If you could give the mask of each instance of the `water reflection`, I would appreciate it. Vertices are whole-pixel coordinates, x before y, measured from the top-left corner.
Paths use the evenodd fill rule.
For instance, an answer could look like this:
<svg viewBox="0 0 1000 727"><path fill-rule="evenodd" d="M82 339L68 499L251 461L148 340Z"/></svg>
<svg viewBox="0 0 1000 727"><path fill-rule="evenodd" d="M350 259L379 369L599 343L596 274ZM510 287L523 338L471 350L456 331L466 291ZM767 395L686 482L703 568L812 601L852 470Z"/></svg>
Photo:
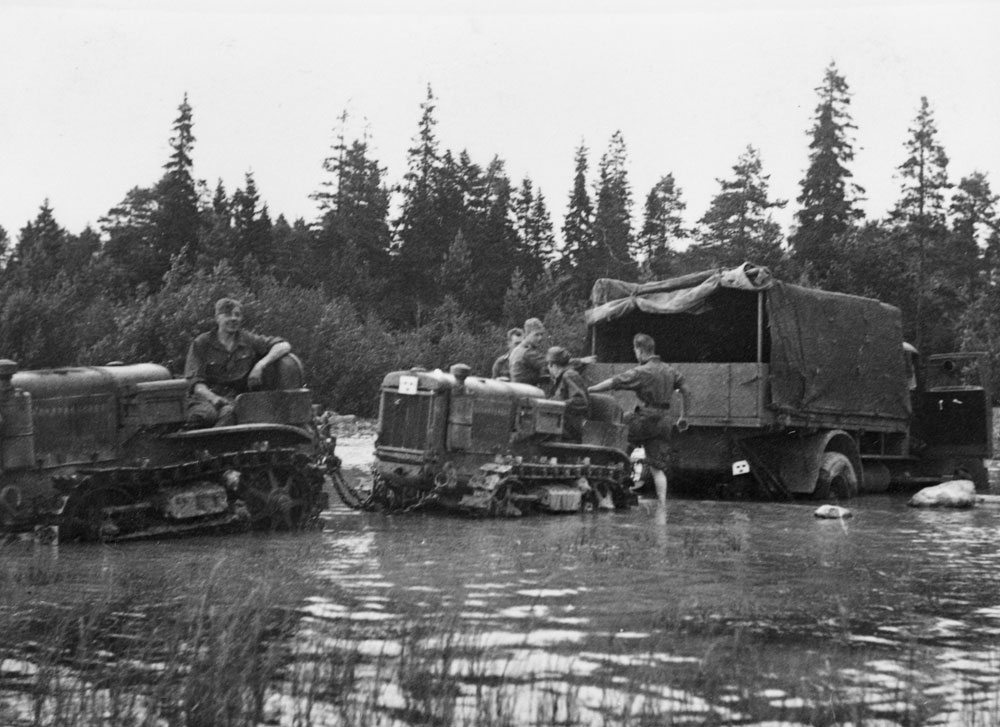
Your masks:
<svg viewBox="0 0 1000 727"><path fill-rule="evenodd" d="M648 502L633 511L505 521L455 519L423 514L389 516L333 510L323 533L182 540L111 547L23 548L2 553L9 559L55 560L79 574L46 596L71 602L100 594L100 573L141 561L151 573L181 564L240 563L250 573L264 560L300 575L305 596L294 595L301 623L289 638L299 674L343 670L353 704L376 710L386 724L418 722L429 715L455 723L522 724L660 724L667 714L673 724L999 724L1000 681L1000 550L996 546L999 510L934 511L909 509L901 497L857 499L850 521L815 519L812 505L670 500L664 508ZM30 661L0 658L0 686L30 677ZM315 704L314 724L342 724L346 701Z"/></svg>
<svg viewBox="0 0 1000 727"><path fill-rule="evenodd" d="M839 711L901 723L996 724L996 698L1000 691L997 638L1000 633L1000 557L995 546L998 513L987 510L953 511L910 510L902 499L887 497L857 500L852 521L814 519L811 505L672 501L662 508L647 504L629 513L513 521L454 520L427 515L342 517L361 532L343 532L338 514L324 538L332 559L317 566L350 604L324 614L321 595L307 612L320 619L383 619L400 623L452 614L449 628L461 632L463 648L479 657L451 662L452 673L476 683L491 677L523 685L524 703L507 694L508 705L522 715L536 714L542 700L550 709L572 703L579 721L598 721L610 715L672 714L675 721L745 722L766 703L770 718L814 723L818 715L833 724L841 712L828 708L834 691ZM700 689L706 670L718 669L712 689ZM753 670L752 693L745 689L748 671ZM740 681L727 691L726 677ZM421 648L441 647L428 640Z"/></svg>

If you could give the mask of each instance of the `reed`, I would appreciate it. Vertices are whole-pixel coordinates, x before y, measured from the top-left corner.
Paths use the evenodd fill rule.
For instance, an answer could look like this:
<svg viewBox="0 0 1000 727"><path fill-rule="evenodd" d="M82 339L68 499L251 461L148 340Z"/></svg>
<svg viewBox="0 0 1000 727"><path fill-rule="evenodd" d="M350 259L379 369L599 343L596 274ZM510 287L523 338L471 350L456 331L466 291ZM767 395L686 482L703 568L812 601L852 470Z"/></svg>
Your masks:
<svg viewBox="0 0 1000 727"><path fill-rule="evenodd" d="M0 554L0 724L16 727L212 727L400 725L493 727L602 725L743 724L902 724L915 726L940 722L940 707L914 675L926 657L917 639L893 660L908 667L879 681L868 665L874 652L850 643L852 616L840 607L825 632L783 633L768 629L766 616L734 595L731 603L708 603L682 598L651 618L642 646L627 645L610 633L606 642L536 648L530 634L542 625L526 619L523 634L498 633L464 618L458 607L445 605L377 623L349 619L351 598L328 580L321 584L290 564L289 553L269 558L264 538L252 562L237 562L225 555L205 561L180 561L168 572L150 573L109 548L105 557L61 561L48 550ZM999 725L997 692L964 696L961 719L978 726ZM725 530L692 541L689 554L682 535L675 551L682 557L715 556L733 549ZM304 608L322 587L325 599L348 606L338 617ZM570 549L604 558L589 542L573 541ZM803 677L791 685L774 675L791 671Z"/></svg>

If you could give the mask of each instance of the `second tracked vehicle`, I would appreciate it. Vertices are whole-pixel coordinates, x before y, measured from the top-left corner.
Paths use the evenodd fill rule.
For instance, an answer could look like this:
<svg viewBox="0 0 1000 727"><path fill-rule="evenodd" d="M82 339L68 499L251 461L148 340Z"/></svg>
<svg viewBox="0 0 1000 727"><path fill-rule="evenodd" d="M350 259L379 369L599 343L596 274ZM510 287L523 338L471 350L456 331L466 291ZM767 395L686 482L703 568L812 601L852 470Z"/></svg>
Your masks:
<svg viewBox="0 0 1000 727"><path fill-rule="evenodd" d="M591 403L591 418L584 422L582 442L568 442L563 436L564 402L546 399L543 391L535 386L471 376L467 365L454 365L449 372L418 369L392 372L384 376L380 389L379 423L373 486L369 492L341 491L343 500L357 508L395 510L436 508L473 515L512 516L533 513L559 513L628 507L637 501L632 488L632 464L626 452L626 433L621 410L611 397L595 395Z"/></svg>

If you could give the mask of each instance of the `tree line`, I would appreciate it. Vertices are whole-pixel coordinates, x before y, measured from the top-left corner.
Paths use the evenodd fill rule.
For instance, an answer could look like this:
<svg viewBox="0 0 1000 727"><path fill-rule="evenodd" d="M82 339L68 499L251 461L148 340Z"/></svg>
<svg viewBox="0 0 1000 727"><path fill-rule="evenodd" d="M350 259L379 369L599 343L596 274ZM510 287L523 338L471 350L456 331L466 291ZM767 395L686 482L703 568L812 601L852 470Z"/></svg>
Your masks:
<svg viewBox="0 0 1000 727"><path fill-rule="evenodd" d="M686 226L683 190L669 171L644 195L639 215L629 178L626 140L616 131L591 173L592 151L583 143L575 150L573 174L558 235L549 200L530 178L511 180L499 155L484 164L443 147L436 133L436 97L428 86L402 179L391 183L366 134L350 139L346 112L339 119L314 199L319 210L314 220L273 218L251 174L231 194L220 181L212 188L194 176L194 112L185 95L173 122L169 156L156 183L132 189L92 227L74 235L60 226L47 200L14 240L0 227L0 351L26 368L141 360L161 362L180 374L188 341L211 324L211 302L224 294L242 298L254 328L284 334L307 362L311 385L330 408L371 416L381 374L405 366L443 367L460 360L485 373L510 327L532 316L543 317L557 340L582 353L586 339L581 316L594 280L604 277L646 281L750 261L768 266L783 280L881 299L902 309L907 339L923 350L1000 350L996 323L1000 318L1000 236L995 195L984 172L972 171L953 185L930 103L923 97L901 149L899 198L883 219L867 219L859 206L865 194L851 173L855 144L848 83L832 62L823 75L810 128L806 166L790 233L786 236L772 214L789 203L772 196L759 150L749 143L695 225Z"/></svg>

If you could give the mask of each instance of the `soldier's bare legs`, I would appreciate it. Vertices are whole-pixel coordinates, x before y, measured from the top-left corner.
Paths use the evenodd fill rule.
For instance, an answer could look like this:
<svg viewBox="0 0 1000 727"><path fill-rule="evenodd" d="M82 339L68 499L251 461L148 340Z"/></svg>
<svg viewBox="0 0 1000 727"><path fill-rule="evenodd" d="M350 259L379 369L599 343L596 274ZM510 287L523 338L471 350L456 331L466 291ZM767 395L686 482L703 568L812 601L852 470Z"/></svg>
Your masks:
<svg viewBox="0 0 1000 727"><path fill-rule="evenodd" d="M665 504L667 491L667 477L665 472L661 469L650 466L650 468L658 501L661 503Z"/></svg>

